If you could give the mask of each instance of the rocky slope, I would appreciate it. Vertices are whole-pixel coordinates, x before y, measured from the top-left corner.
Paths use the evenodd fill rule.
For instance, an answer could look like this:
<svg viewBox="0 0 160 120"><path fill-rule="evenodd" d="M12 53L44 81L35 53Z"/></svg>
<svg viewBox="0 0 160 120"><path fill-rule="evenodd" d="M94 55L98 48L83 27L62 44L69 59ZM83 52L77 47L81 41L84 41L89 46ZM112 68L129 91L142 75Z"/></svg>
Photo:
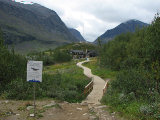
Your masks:
<svg viewBox="0 0 160 120"><path fill-rule="evenodd" d="M114 28L106 31L105 33L100 36L99 37L101 41L101 43L106 43L110 40L111 40L115 37L120 34L129 32L133 32L137 29L140 29L148 25L148 24L145 23L138 20L133 19L128 21L127 21L120 24ZM98 37L94 42L94 43L98 43L97 42Z"/></svg>
<svg viewBox="0 0 160 120"><path fill-rule="evenodd" d="M49 9L42 6L38 4L25 4L14 2L10 0L0 0L0 26L4 34L5 43L9 45L9 46L14 45L16 50L19 51L41 50L42 50L50 48L53 48L59 45L65 44L73 42L78 42L79 40L74 37L70 32L69 30L60 18L55 11Z"/></svg>
<svg viewBox="0 0 160 120"><path fill-rule="evenodd" d="M86 41L78 30L71 28L69 28L69 29L73 36L75 36L78 40L82 42Z"/></svg>

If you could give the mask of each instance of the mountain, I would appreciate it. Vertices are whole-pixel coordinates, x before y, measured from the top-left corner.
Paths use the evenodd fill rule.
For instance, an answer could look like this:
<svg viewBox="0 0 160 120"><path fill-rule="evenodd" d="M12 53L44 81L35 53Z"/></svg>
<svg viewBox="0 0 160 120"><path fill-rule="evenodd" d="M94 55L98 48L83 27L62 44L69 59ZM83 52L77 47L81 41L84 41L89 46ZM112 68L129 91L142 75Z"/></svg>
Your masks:
<svg viewBox="0 0 160 120"><path fill-rule="evenodd" d="M51 48L55 48L57 46L64 44L75 42L79 42L79 40L74 37L66 26L62 21L55 11L49 9L42 6L38 4L24 4L16 2L14 2L10 0L0 0L0 27L2 30L4 34L5 43L10 47L10 46L14 45L16 51L26 52L34 50L43 50Z"/></svg>
<svg viewBox="0 0 160 120"><path fill-rule="evenodd" d="M75 36L78 40L82 42L85 41L86 41L82 36L80 32L78 30L71 28L69 28L69 29L73 36Z"/></svg>
<svg viewBox="0 0 160 120"><path fill-rule="evenodd" d="M117 35L124 33L130 32L134 32L137 28L140 29L148 25L148 24L145 23L138 20L133 19L128 21L127 21L123 23L122 23L116 27L112 29L108 30L103 34L99 37L102 43L106 43L110 40L114 39ZM94 43L98 43L97 42L98 37L94 42Z"/></svg>

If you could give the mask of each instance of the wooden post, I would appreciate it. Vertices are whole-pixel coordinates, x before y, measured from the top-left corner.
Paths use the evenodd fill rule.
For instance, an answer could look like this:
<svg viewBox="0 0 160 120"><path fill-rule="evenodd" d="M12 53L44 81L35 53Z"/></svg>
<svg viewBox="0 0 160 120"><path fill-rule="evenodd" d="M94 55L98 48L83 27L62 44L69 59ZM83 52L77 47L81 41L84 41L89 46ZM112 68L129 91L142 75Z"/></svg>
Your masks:
<svg viewBox="0 0 160 120"><path fill-rule="evenodd" d="M33 93L34 92L33 96L34 98L34 116L35 118L36 108L35 95L36 94L35 91L36 83L34 81L33 85L34 89Z"/></svg>

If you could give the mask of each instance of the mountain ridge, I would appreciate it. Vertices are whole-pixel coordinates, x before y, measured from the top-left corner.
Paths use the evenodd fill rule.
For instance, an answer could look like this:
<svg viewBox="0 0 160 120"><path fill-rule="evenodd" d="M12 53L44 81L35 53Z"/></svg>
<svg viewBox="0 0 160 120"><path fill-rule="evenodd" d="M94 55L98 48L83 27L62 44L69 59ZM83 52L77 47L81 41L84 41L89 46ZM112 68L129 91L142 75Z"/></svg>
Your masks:
<svg viewBox="0 0 160 120"><path fill-rule="evenodd" d="M57 46L69 43L75 42L79 42L79 40L71 34L69 30L61 19L57 14L55 11L49 9L42 6L38 4L33 4L31 5L14 2L10 1L0 0L0 11L1 17L0 22L0 26L4 34L5 43L9 45L9 46L14 44L16 50L19 51L41 50L49 49L49 48L53 49ZM37 45L33 46L33 43Z"/></svg>
<svg viewBox="0 0 160 120"><path fill-rule="evenodd" d="M86 41L83 37L79 31L73 28L69 28L69 29L72 34L73 35L81 42L85 42Z"/></svg>
<svg viewBox="0 0 160 120"><path fill-rule="evenodd" d="M137 29L140 29L146 26L148 26L148 24L135 19L130 19L130 20L123 22L114 28L108 30L96 39L93 43L95 43L96 45L98 38L100 39L102 43L106 43L111 40L113 39L118 35L123 34L121 33L133 32Z"/></svg>

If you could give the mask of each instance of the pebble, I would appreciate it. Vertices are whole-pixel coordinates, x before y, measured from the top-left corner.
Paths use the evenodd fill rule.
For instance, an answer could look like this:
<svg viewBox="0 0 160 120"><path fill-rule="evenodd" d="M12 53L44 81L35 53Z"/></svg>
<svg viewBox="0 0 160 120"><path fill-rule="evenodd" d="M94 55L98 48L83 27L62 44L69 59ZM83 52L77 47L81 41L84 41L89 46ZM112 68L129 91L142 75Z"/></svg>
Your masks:
<svg viewBox="0 0 160 120"><path fill-rule="evenodd" d="M34 108L34 106L28 106L27 109L28 111Z"/></svg>
<svg viewBox="0 0 160 120"><path fill-rule="evenodd" d="M34 117L34 114L30 114L30 117Z"/></svg>
<svg viewBox="0 0 160 120"><path fill-rule="evenodd" d="M88 114L86 113L83 114L84 116Z"/></svg>
<svg viewBox="0 0 160 120"><path fill-rule="evenodd" d="M114 115L116 113L114 112L112 113L110 113Z"/></svg>

